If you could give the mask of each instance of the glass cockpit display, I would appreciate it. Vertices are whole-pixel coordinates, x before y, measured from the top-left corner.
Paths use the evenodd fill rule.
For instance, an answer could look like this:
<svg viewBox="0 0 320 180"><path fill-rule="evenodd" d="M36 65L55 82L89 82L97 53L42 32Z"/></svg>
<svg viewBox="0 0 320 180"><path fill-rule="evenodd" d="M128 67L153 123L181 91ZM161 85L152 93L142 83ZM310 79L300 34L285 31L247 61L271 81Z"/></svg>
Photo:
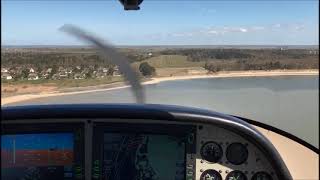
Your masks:
<svg viewBox="0 0 320 180"><path fill-rule="evenodd" d="M112 180L123 180L127 179L142 180L181 180L185 179L185 149L186 151L185 139L167 135L139 134L108 133L107 133L104 134L103 157L103 172L105 179Z"/></svg>
<svg viewBox="0 0 320 180"><path fill-rule="evenodd" d="M1 135L1 179L11 180L12 179L31 179L35 180L40 179L73 179L73 171L72 169L74 161L74 137L73 133L40 133L38 134L19 134Z"/></svg>

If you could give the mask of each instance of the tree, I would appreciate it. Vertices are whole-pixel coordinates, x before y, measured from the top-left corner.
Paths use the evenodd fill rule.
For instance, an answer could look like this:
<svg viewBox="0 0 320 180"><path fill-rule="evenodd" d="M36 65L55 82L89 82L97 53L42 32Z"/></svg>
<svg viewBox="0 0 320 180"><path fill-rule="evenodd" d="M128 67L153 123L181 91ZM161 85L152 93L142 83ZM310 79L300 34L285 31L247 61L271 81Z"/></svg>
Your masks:
<svg viewBox="0 0 320 180"><path fill-rule="evenodd" d="M108 76L112 76L113 75L115 71L114 66L113 68L112 66L108 68L107 74Z"/></svg>
<svg viewBox="0 0 320 180"><path fill-rule="evenodd" d="M86 79L94 78L93 77L93 70L92 69L88 69L88 72L86 74Z"/></svg>
<svg viewBox="0 0 320 180"><path fill-rule="evenodd" d="M53 75L57 73L58 71L58 69L57 65L53 65L50 73L49 74L48 79L49 77L49 79L53 77Z"/></svg>
<svg viewBox="0 0 320 180"><path fill-rule="evenodd" d="M208 63L206 62L204 66L205 69L209 71L208 72L216 73L217 72L221 70L222 69L218 66L214 65L210 63Z"/></svg>
<svg viewBox="0 0 320 180"><path fill-rule="evenodd" d="M141 63L139 67L139 71L141 72L143 76L150 76L155 74L155 68L151 66L146 62L142 62L144 63Z"/></svg>
<svg viewBox="0 0 320 180"><path fill-rule="evenodd" d="M22 78L26 79L27 78L28 78L29 73L29 69L25 68L24 70L23 68L21 75L22 73Z"/></svg>

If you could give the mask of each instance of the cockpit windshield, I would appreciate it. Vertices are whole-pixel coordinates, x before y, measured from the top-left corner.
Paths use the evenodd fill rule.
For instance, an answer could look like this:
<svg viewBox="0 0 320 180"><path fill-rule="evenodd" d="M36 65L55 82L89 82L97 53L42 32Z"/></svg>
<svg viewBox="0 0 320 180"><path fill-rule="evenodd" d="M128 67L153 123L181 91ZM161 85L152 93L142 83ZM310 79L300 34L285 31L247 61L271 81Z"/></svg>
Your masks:
<svg viewBox="0 0 320 180"><path fill-rule="evenodd" d="M271 125L297 136L318 147L319 119L319 8L319 0L240 1L174 0L144 0L139 10L125 10L120 2L105 0L50 0L42 1L20 0L4 0L0 2L2 8L1 45L1 107L21 105L107 103L136 103L135 94L130 88L122 68L110 53L101 54L101 50L96 46L66 33L62 32L60 28L67 24L72 24L97 37L112 47L112 51L126 58L133 71L141 82L146 103L180 105L207 109L243 117ZM152 143L170 143L166 151L170 152L170 147L179 147L182 152L185 146L175 137L152 135L112 134L119 141L126 139L131 142L143 140L148 141L148 148L154 148L154 154L157 149ZM0 141L6 145L16 141L16 151L25 149L24 145L19 146L19 137L7 137ZM145 169L154 160L142 157L141 162L131 162L131 166L140 166ZM66 148L71 147L72 138L65 134L70 140L69 144L43 145L50 148ZM23 138L48 138L52 140L55 135L43 134L26 136ZM172 160L178 162L183 159L177 154L172 154ZM115 146L119 146L118 142L112 142ZM131 159L129 154L123 158ZM176 173L179 169L170 169ZM106 159L114 158L111 154Z"/></svg>

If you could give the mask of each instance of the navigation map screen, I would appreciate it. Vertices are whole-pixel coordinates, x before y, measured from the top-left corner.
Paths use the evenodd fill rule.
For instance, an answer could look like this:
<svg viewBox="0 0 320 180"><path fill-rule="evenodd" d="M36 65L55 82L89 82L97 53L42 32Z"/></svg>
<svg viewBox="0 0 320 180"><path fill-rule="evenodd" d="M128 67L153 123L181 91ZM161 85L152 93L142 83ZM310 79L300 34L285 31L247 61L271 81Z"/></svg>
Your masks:
<svg viewBox="0 0 320 180"><path fill-rule="evenodd" d="M1 135L1 179L12 180L21 179L34 179L32 180L43 179L49 180L52 179L73 179L73 174L72 167L74 159L74 137L73 133L43 133L39 134L27 134L5 135Z"/></svg>
<svg viewBox="0 0 320 180"><path fill-rule="evenodd" d="M103 158L103 172L105 179L112 180L126 180L130 179L139 180L185 180L185 152L186 146L183 138L181 138L165 135L135 134L111 133L104 133Z"/></svg>

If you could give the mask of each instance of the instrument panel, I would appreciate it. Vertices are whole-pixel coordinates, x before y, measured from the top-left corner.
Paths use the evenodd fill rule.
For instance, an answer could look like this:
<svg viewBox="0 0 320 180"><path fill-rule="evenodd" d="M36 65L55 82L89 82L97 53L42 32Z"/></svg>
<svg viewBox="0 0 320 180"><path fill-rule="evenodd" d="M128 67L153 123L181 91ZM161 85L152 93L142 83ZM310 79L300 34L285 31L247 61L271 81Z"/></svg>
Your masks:
<svg viewBox="0 0 320 180"><path fill-rule="evenodd" d="M96 180L105 179L145 179L206 180L273 180L277 179L272 168L270 163L260 150L241 136L222 128L206 124L184 123L167 123L165 124L161 121L154 121L151 123L146 120L127 121L122 119L120 120L103 120L91 120L89 125L92 130L92 142L91 153L92 165L91 177ZM17 160L13 160L9 153L15 153L10 144L14 136L16 143L20 141L29 142L27 149L36 146L41 149L41 146L49 147L48 154L39 157L40 150L35 149L31 152L23 152L28 156L32 166L39 166L32 173L38 172L39 176L44 176L46 170L51 169L52 177L58 177L66 179L82 179L84 166L77 168L71 166L75 157L78 162L82 162L81 154L74 148L74 144L81 140L74 141L75 133L68 133L66 128L61 132L57 133L58 129L51 133L42 129L43 132L36 134L28 134L30 131L23 134L7 134L1 136L1 141L8 146L6 156L2 153L5 151L1 149L2 157L10 157L9 158L2 158L1 164L7 166L2 166L1 170L3 175L1 179L11 179L19 174L25 176L23 170L27 172L32 170L20 168L27 166L22 162L27 162L22 159L18 162L12 162ZM50 162L45 160L33 160L37 158L51 159ZM76 138L84 138L82 131L78 131L82 135ZM26 125L26 127L33 127L33 125ZM74 128L71 132L77 132ZM30 129L36 131L37 128ZM77 157L72 156L77 153ZM65 156L63 161L61 156ZM24 140L19 139L20 136ZM48 142L52 142L51 146Z"/></svg>
<svg viewBox="0 0 320 180"><path fill-rule="evenodd" d="M196 179L201 179L230 180L257 180L261 179L266 180L272 180L277 179L274 175L271 165L267 159L258 148L242 137L225 129L208 125L198 125L197 136L197 143L196 164L195 172L196 176Z"/></svg>
<svg viewBox="0 0 320 180"><path fill-rule="evenodd" d="M100 180L104 179L113 180L131 179L152 180L263 180L291 179L286 169L273 146L266 141L263 136L250 126L230 117L212 113L182 110L177 108L163 109L157 106L147 112L144 107L136 106L132 109L125 106L112 106L108 109L104 106L95 106L91 109L86 106L86 112L82 111L80 107L70 108L68 112L65 106L58 106L44 110L45 113L39 112L38 108L27 110L23 108L23 117L35 117L30 119L20 118L21 114L14 108L8 117L13 120L2 120L1 126L1 179L23 179L33 176L37 179L91 179ZM67 112L67 116L60 112ZM86 117L88 114L93 117Z"/></svg>
<svg viewBox="0 0 320 180"><path fill-rule="evenodd" d="M151 123L146 120L135 120L135 122L123 120L103 120L91 120L89 125L92 131L92 145L91 149L92 169L92 179L129 179L133 177L137 179L147 179L204 180L272 180L277 179L268 160L259 149L242 137L234 133L222 128L205 124L183 123L175 123L173 122L164 124L163 121L154 121ZM40 141L48 141L43 136L55 143L55 147L50 149L54 155L56 151L62 153L58 146L64 146L63 153L68 146L70 152L77 152L78 150L70 149L73 145L64 144L59 145L57 138L67 139L58 134L56 128L54 135L47 133L41 132L37 135L33 134L34 138ZM62 160L57 160L58 164L62 164L64 168L69 167L72 162L70 154L68 159L62 162ZM77 175L76 173L60 171L71 177ZM37 125L33 124L25 127L31 127L35 130ZM6 140L8 135L1 135L2 140ZM29 157L34 155L31 153L27 153ZM8 166L14 167L17 165L9 164ZM23 138L28 139L26 133ZM64 128L64 134L68 130ZM50 168L50 164L44 166ZM44 128L42 124L38 127ZM83 161L78 158L79 163ZM16 142L18 136L15 135ZM7 164L5 161L0 163ZM56 168L61 168L56 165Z"/></svg>

